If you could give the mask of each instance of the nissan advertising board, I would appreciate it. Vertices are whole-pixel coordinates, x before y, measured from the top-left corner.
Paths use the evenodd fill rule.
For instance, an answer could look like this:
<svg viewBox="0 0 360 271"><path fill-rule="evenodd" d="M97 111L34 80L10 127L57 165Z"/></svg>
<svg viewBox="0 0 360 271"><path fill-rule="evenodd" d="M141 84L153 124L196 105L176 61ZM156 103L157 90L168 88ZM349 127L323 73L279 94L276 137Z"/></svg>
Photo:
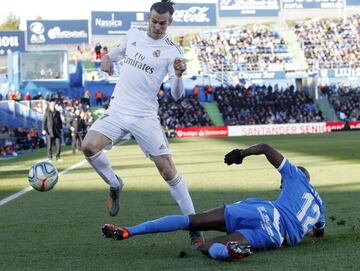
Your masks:
<svg viewBox="0 0 360 271"><path fill-rule="evenodd" d="M49 44L74 44L89 43L89 35L88 20L31 20L27 22L27 38L28 44L34 45Z"/></svg>
<svg viewBox="0 0 360 271"><path fill-rule="evenodd" d="M91 12L91 21L92 31L91 29L93 35L113 35L124 34L128 29L132 27L147 26L148 22L148 12L116 12L96 11Z"/></svg>

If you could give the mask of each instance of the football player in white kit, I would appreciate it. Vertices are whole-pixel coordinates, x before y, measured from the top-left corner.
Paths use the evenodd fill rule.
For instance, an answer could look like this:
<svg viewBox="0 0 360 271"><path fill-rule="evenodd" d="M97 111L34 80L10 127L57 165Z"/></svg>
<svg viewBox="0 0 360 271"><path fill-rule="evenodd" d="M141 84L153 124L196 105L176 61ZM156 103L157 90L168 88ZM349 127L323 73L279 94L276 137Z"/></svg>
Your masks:
<svg viewBox="0 0 360 271"><path fill-rule="evenodd" d="M164 78L168 73L171 80L171 93L176 101L184 95L184 89L182 75L186 68L181 50L170 40L166 34L167 27L171 24L174 11L172 0L164 0L153 4L150 10L148 28L132 28L128 31L125 40L101 59L101 69L110 74L114 73L112 61L123 59L124 63L110 103L109 109L92 125L83 142L82 149L87 161L110 187L110 195L108 201L108 211L111 216L115 216L119 210L119 194L123 187L123 180L116 175L103 151L104 148L111 147L113 143L130 133L135 139L147 157L153 160L160 174L170 187L171 194L178 204L183 214L188 215L196 213L185 181L181 174L177 172L171 156L167 141L159 121L157 95ZM198 248L203 242L202 232L190 232L192 248Z"/></svg>

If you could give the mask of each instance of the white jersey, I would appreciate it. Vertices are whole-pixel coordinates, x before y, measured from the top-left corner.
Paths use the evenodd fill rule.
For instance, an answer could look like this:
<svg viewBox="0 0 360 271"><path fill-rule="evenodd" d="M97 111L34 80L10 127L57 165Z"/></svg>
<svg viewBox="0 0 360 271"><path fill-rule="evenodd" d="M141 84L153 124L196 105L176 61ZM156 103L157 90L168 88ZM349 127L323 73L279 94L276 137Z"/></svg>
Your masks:
<svg viewBox="0 0 360 271"><path fill-rule="evenodd" d="M169 74L169 78L174 78L175 76L173 65L175 58L183 58L182 52L166 35L161 39L155 40L148 36L146 28L132 28L128 30L125 41L109 53L111 60L118 60L124 57L124 63L121 69L119 78L114 90L112 99L110 103L111 109L124 114L135 116L153 116L158 114L158 107L159 107L157 95L161 85L166 75Z"/></svg>

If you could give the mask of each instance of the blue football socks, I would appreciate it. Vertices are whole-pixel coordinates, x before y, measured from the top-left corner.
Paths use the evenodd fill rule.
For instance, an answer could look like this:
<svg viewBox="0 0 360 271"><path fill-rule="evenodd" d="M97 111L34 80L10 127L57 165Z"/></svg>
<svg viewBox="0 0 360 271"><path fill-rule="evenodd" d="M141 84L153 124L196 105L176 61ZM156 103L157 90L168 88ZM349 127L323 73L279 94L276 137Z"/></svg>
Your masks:
<svg viewBox="0 0 360 271"><path fill-rule="evenodd" d="M228 254L228 251L227 247L223 244L219 243L213 243L210 247L208 251L209 252L209 256L214 259L219 260L229 260L230 258Z"/></svg>
<svg viewBox="0 0 360 271"><path fill-rule="evenodd" d="M145 222L141 224L134 226L130 227L126 227L130 234L131 236L136 235L152 233L163 232L168 232L180 230L187 230L189 226L189 217L185 215L171 215L169 216L165 216L155 220Z"/></svg>

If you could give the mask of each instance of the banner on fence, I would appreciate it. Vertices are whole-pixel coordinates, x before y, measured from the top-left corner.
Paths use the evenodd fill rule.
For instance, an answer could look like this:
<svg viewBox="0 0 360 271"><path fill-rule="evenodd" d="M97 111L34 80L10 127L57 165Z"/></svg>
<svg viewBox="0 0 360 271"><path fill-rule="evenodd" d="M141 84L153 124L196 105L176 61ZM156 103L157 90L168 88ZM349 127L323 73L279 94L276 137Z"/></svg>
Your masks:
<svg viewBox="0 0 360 271"><path fill-rule="evenodd" d="M211 126L209 127L198 127L180 128L176 128L176 137L178 138L191 137L227 137L228 135L228 127L226 126Z"/></svg>
<svg viewBox="0 0 360 271"><path fill-rule="evenodd" d="M23 31L0 31L0 56L8 55L9 54L13 52L18 51L22 52L25 51L25 32Z"/></svg>
<svg viewBox="0 0 360 271"><path fill-rule="evenodd" d="M218 4L219 10L219 16L222 17L250 17L248 16L255 17L259 17L266 16L264 17L274 16L278 16L279 12L280 6L279 0L253 0L249 1L239 0L219 0Z"/></svg>
<svg viewBox="0 0 360 271"><path fill-rule="evenodd" d="M76 44L89 43L89 37L88 20L31 20L27 22L27 40L28 44L45 44Z"/></svg>

